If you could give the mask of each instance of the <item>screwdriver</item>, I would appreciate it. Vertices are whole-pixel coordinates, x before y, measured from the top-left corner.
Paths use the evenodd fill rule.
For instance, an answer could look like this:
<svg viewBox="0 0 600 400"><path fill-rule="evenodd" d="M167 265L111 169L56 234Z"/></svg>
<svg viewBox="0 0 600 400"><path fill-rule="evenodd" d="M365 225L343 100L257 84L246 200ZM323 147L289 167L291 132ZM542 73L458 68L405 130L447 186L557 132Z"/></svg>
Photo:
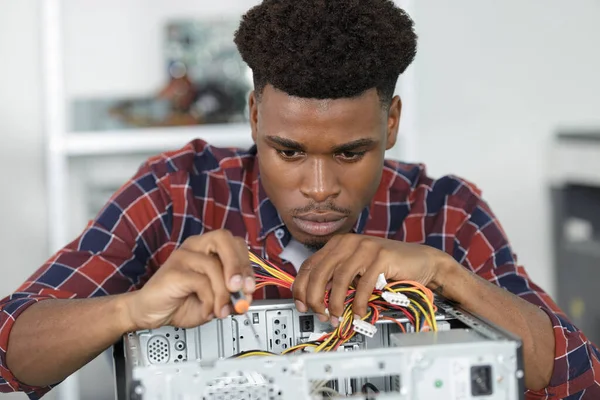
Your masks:
<svg viewBox="0 0 600 400"><path fill-rule="evenodd" d="M254 325L250 319L248 312L250 305L242 291L232 292L230 297L234 309L237 314L241 315L245 315L247 323L250 327L259 347L262 347L259 335L256 331Z"/></svg>

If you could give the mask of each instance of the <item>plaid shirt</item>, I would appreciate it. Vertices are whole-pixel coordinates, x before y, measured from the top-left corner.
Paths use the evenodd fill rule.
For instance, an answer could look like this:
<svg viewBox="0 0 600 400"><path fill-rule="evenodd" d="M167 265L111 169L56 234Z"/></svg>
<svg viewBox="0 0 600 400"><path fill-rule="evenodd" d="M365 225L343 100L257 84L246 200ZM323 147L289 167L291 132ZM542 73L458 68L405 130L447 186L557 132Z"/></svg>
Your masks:
<svg viewBox="0 0 600 400"><path fill-rule="evenodd" d="M10 331L16 318L29 306L41 300L53 298L84 298L121 293L139 289L187 237L222 228L244 238L254 251L280 265L291 274L296 274L293 266L280 259L279 255L291 237L260 183L256 149L246 151L216 148L198 140L177 151L168 152L149 159L131 180L117 191L99 214L76 239L54 255L14 293L0 302L0 392L25 391L33 400L40 397L52 387L30 387L18 382L7 368L5 355ZM386 161L382 181L372 202L362 213L354 228L355 233L429 245L449 253L466 268L538 306L548 314L553 324L556 343L554 371L549 388L538 392L527 391L527 399L600 399L600 352L568 319L547 294L530 280L524 268L518 264L503 230L476 187L452 175L435 180L428 177L423 166ZM257 298L291 296L289 292L270 287L257 294Z"/></svg>

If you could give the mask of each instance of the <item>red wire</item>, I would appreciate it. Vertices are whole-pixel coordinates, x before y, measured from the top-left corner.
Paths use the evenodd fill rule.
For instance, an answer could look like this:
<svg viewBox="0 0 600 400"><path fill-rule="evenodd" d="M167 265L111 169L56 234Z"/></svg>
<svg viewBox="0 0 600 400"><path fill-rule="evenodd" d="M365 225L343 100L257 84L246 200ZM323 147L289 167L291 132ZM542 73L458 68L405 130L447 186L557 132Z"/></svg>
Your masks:
<svg viewBox="0 0 600 400"><path fill-rule="evenodd" d="M389 304L381 300L377 300L367 303L371 310L371 315L367 320L374 325L380 318L395 322L403 332L406 332L405 327L394 318L386 316L381 316L381 312L389 310L399 311L408 318L411 324L415 325L415 319L406 308ZM258 270L256 276L257 288L272 285L290 289L292 284L290 282L271 276L267 270L263 268L259 264L252 262L253 267ZM336 350L342 345L352 338L356 333L353 328L352 323L352 319L340 321L341 325L338 331L338 337L333 339L335 343L331 349ZM354 295L356 291L356 287L350 287L346 295L344 303L344 308L350 306L354 299ZM292 277L280 268L271 262L258 257L261 261L282 274ZM331 291L331 289L324 294L324 304L328 309ZM322 335L316 342L321 342L331 337L333 332ZM397 282L393 284L408 284L422 290L422 286L417 286L412 282ZM374 295L381 296L382 290L374 290Z"/></svg>
<svg viewBox="0 0 600 400"><path fill-rule="evenodd" d="M389 320L394 322L399 326L402 331L402 332L406 333L405 327L398 321L396 319L389 317L384 317L386 316L380 318L382 319Z"/></svg>

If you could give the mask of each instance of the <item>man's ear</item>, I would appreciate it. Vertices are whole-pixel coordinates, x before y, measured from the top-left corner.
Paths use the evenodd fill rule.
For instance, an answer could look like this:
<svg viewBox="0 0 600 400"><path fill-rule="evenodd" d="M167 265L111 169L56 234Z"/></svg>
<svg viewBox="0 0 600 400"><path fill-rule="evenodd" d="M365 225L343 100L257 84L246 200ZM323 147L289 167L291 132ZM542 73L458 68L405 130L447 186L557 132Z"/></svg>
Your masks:
<svg viewBox="0 0 600 400"><path fill-rule="evenodd" d="M399 96L395 96L392 100L388 111L387 126L386 149L387 150L391 149L396 143L398 134L402 108L402 102Z"/></svg>
<svg viewBox="0 0 600 400"><path fill-rule="evenodd" d="M251 129L252 139L255 144L257 139L258 111L258 101L254 90L250 93L248 102L249 106L249 117Z"/></svg>

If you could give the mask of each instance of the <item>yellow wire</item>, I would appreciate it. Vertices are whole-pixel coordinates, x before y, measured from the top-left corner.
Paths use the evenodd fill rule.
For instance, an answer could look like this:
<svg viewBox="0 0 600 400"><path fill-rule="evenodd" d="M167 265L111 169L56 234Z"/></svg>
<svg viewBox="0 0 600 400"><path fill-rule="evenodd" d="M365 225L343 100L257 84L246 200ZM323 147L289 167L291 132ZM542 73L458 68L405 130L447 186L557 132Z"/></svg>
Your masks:
<svg viewBox="0 0 600 400"><path fill-rule="evenodd" d="M418 311L415 308L415 306L423 313L426 321L433 330L437 330L437 327L434 328L430 318L426 312L425 314L425 312L421 305L415 302L411 302L411 303L408 307L413 313L415 317L415 331L418 332L421 330L421 320L420 320Z"/></svg>
<svg viewBox="0 0 600 400"><path fill-rule="evenodd" d="M415 309L411 303L408 307L412 312L414 314L415 318L414 327L415 325L415 331L419 331L420 324L419 321L420 321L418 312Z"/></svg>
<svg viewBox="0 0 600 400"><path fill-rule="evenodd" d="M342 334L342 328L347 326L345 325L351 322L352 314L352 310L349 304L344 311L341 320L339 324L333 332L326 338L324 342L319 345L315 350L315 352L328 351L332 349L341 341L342 343L346 342L349 338L345 340L341 340ZM353 335L349 336L352 337ZM346 331L346 329L343 330Z"/></svg>
<svg viewBox="0 0 600 400"><path fill-rule="evenodd" d="M257 264L267 272L274 277L281 280L291 283L293 282L293 277L274 268L269 265L259 258L254 253L249 252L249 257L250 261Z"/></svg>
<svg viewBox="0 0 600 400"><path fill-rule="evenodd" d="M427 306L429 313L425 312L423 308L417 303L413 303L418 305L420 309L426 317L428 323L430 323L430 327L435 331L437 331L437 322L435 316L435 312L432 303L428 297L421 291L414 288L407 288L391 289L389 290L396 292L396 293L407 292L415 293L416 294L423 298Z"/></svg>
<svg viewBox="0 0 600 400"><path fill-rule="evenodd" d="M317 345L313 343L301 343L301 344L291 347L281 352L282 355L299 350L306 347L317 347Z"/></svg>
<svg viewBox="0 0 600 400"><path fill-rule="evenodd" d="M334 334L330 335L324 342L315 349L315 352L319 352L323 350L323 348L327 347L329 343L333 340L336 335L335 333L337 332L337 327L335 332L334 330Z"/></svg>
<svg viewBox="0 0 600 400"><path fill-rule="evenodd" d="M256 356L271 356L276 355L268 352L258 351L252 351L254 352L249 352L245 354L235 357L238 358L244 358Z"/></svg>
<svg viewBox="0 0 600 400"><path fill-rule="evenodd" d="M433 303L433 297L424 292L419 288L413 285L410 287L394 288L387 284L386 289L393 292L398 293L407 292L414 293L424 300L426 304L427 312L422 305L412 300L408 308L412 311L415 316L415 330L421 331L421 321L419 317L419 310L423 315L426 323L432 330L437 331L437 322L435 316L435 311L436 307ZM344 310L339 326L319 345L304 343L290 348L281 353L284 354L306 347L316 347L315 351L319 352L324 350L328 351L350 339L355 334L349 335L347 339L343 340L340 338L345 334L349 334L348 330L352 328L352 322L353 316L350 303ZM249 252L249 260L262 268L270 275L278 280L292 284L295 278L271 266L253 253ZM269 285L284 286L280 284L272 282L262 282L257 285L257 288ZM377 300L383 300L381 295L373 293L369 298L369 302ZM238 357L246 357L263 354L272 355L269 353L253 352ZM360 319L365 320L370 317L371 313Z"/></svg>
<svg viewBox="0 0 600 400"><path fill-rule="evenodd" d="M433 330L437 330L437 328L433 323L430 316L424 309L421 305L415 302L412 302L412 305L417 307L423 314L426 321Z"/></svg>
<svg viewBox="0 0 600 400"><path fill-rule="evenodd" d="M278 286L283 288L287 288L289 287L282 283L270 282L261 282L256 284L256 289L259 289L266 286Z"/></svg>

